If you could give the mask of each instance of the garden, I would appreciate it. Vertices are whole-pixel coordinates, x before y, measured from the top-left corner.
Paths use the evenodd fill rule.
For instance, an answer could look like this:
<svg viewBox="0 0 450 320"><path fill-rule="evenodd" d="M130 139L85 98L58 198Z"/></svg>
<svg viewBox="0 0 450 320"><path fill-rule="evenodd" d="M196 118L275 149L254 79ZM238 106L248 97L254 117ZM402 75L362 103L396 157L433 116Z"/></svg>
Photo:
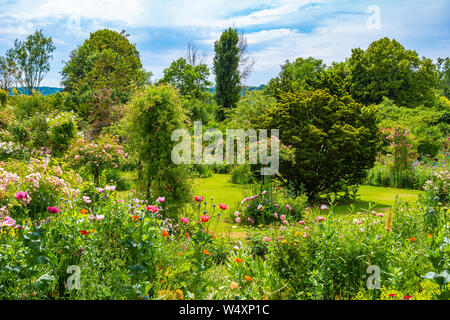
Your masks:
<svg viewBox="0 0 450 320"><path fill-rule="evenodd" d="M450 246L448 207L450 201L449 130L449 58L435 63L404 47L394 39L383 38L372 43L366 50L354 49L347 61L328 65L313 57L286 61L278 75L257 91L240 85L239 59L246 54L243 37L232 28L225 30L215 44L214 73L216 81L213 91L208 65L181 57L164 70L164 78L155 80L143 69L139 53L126 34L106 29L96 31L71 53L61 72L63 91L46 96L39 93L32 82L28 94L21 93L11 84L0 91L0 299L11 300L290 300L449 300ZM36 31L21 50L19 41L0 61L0 71L11 78L24 68L23 48L45 44L49 55L53 50L51 39ZM250 152L264 147L270 150L271 161L280 160L275 174L263 174L264 158L259 152L256 162L251 162ZM182 137L187 137L188 163L175 164L173 158ZM265 136L252 146L250 132L279 129L279 136ZM244 163L223 161L224 150L242 151ZM227 139L230 128L249 133L240 144ZM213 162L189 161L198 155L213 158ZM198 142L194 132L198 123L204 135Z"/></svg>

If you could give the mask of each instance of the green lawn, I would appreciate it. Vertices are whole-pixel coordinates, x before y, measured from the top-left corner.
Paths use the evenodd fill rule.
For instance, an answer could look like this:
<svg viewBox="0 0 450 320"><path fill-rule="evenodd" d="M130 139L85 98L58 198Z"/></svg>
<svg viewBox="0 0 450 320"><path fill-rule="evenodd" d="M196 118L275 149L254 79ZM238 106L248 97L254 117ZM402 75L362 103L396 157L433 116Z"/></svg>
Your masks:
<svg viewBox="0 0 450 320"><path fill-rule="evenodd" d="M204 196L206 201L211 201L210 198L213 197L213 203L217 204L222 203L229 205L231 211L235 209L237 203L241 201L244 197L251 193L252 185L238 185L229 183L230 175L224 174L215 174L211 177L203 179L195 179L194 186L195 194ZM359 191L359 199L354 203L355 209L355 213L369 207L369 202L375 205L375 210L385 211L394 204L396 196L401 200L412 203L422 191L405 189L386 188L370 186L360 186ZM243 238L248 228L235 225L222 221L215 232L238 238ZM349 205L340 205L335 208L335 213L340 214L347 214L349 211Z"/></svg>
<svg viewBox="0 0 450 320"><path fill-rule="evenodd" d="M205 199L214 198L214 203L225 203L232 207L234 207L236 203L241 201L246 195L246 191L250 191L253 185L238 185L229 183L230 175L224 174L215 174L211 177L203 179L195 179L195 192L196 194L205 196ZM383 209L393 206L396 196L398 196L400 200L411 202L417 199L418 195L423 191L415 190L388 188L369 186L360 186L358 194L360 195L359 199L354 206L363 208L368 206L369 201L371 201L377 205L377 209Z"/></svg>
<svg viewBox="0 0 450 320"><path fill-rule="evenodd" d="M258 187L258 185L238 185L229 183L230 175L226 174L214 174L212 177L194 180L194 195L203 195L205 199L209 204L211 201L211 197L213 197L212 203L217 204L223 203L228 204L232 213L239 202L246 196L252 194L252 187ZM385 211L394 204L396 196L401 200L412 203L422 191L405 189L388 188L368 186L360 186L359 191L359 199L354 203L355 209L355 213L368 208L370 202L376 205L375 210ZM237 238L244 238L248 229L244 226L238 226L234 224L226 223L223 218L214 232ZM335 208L335 213L340 214L349 214L349 205L340 205ZM122 198L127 198L131 196L128 190L119 193ZM126 177L130 180L132 178Z"/></svg>

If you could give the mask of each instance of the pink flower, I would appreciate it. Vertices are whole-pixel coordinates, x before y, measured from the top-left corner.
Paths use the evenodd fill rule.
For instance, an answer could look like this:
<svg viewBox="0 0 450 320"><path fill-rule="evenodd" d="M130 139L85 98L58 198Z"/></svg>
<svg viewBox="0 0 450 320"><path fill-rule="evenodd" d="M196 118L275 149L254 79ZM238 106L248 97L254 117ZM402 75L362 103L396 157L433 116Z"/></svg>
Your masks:
<svg viewBox="0 0 450 320"><path fill-rule="evenodd" d="M22 200L27 198L28 197L28 193L25 191L20 191L16 193L15 196L17 200Z"/></svg>
<svg viewBox="0 0 450 320"><path fill-rule="evenodd" d="M16 223L16 221L10 217L8 216L6 216L3 221L0 225L0 227L6 226L4 227L13 227Z"/></svg>
<svg viewBox="0 0 450 320"><path fill-rule="evenodd" d="M280 216L280 218L282 221L286 220L286 216L284 214Z"/></svg>
<svg viewBox="0 0 450 320"><path fill-rule="evenodd" d="M50 207L47 207L47 211L50 213L58 213L60 210L56 207L52 206L48 206Z"/></svg>
<svg viewBox="0 0 450 320"><path fill-rule="evenodd" d="M157 202L162 203L165 201L165 197L158 197L157 200Z"/></svg>
<svg viewBox="0 0 450 320"><path fill-rule="evenodd" d="M310 228L306 226L304 229L304 230L309 231L310 229Z"/></svg>
<svg viewBox="0 0 450 320"><path fill-rule="evenodd" d="M159 211L159 207L154 206L152 205L148 205L147 207L146 205L146 210L148 213L151 209L152 213L155 213Z"/></svg>
<svg viewBox="0 0 450 320"><path fill-rule="evenodd" d="M300 226L301 225L304 225L305 223L305 221L299 221Z"/></svg>
<svg viewBox="0 0 450 320"><path fill-rule="evenodd" d="M305 211L306 209L307 211L310 210L310 207L306 207Z"/></svg>
<svg viewBox="0 0 450 320"><path fill-rule="evenodd" d="M108 191L115 191L116 190L116 186L105 186L105 190Z"/></svg>
<svg viewBox="0 0 450 320"><path fill-rule="evenodd" d="M283 224L288 225L289 224L287 220L283 220L282 223L285 223Z"/></svg>
<svg viewBox="0 0 450 320"><path fill-rule="evenodd" d="M183 217L180 218L180 219L182 223L186 223L185 224L189 222L189 218Z"/></svg>
<svg viewBox="0 0 450 320"><path fill-rule="evenodd" d="M292 210L291 206L288 204L286 204L285 208L289 210Z"/></svg>
<svg viewBox="0 0 450 320"><path fill-rule="evenodd" d="M97 220L102 220L106 217L103 215L96 215L95 218Z"/></svg>
<svg viewBox="0 0 450 320"><path fill-rule="evenodd" d="M234 216L238 217L239 215L239 211L235 211Z"/></svg>
<svg viewBox="0 0 450 320"><path fill-rule="evenodd" d="M264 242L270 242L272 239L269 237L265 236L262 240Z"/></svg>
<svg viewBox="0 0 450 320"><path fill-rule="evenodd" d="M319 223L320 222L324 222L325 221L325 217L321 216L317 217L316 218Z"/></svg>
<svg viewBox="0 0 450 320"><path fill-rule="evenodd" d="M322 205L320 209L323 210L327 210L328 209L327 205L323 204L325 205Z"/></svg>
<svg viewBox="0 0 450 320"><path fill-rule="evenodd" d="M103 188L96 188L96 190L100 193L104 192L103 191Z"/></svg>
<svg viewBox="0 0 450 320"><path fill-rule="evenodd" d="M275 219L276 218L278 218L278 213L276 211L274 214Z"/></svg>
<svg viewBox="0 0 450 320"><path fill-rule="evenodd" d="M85 203L91 203L91 201L89 197L87 196L83 196L82 198Z"/></svg>
<svg viewBox="0 0 450 320"><path fill-rule="evenodd" d="M262 208L264 207L260 204L261 205L258 205L257 209L260 210L264 209Z"/></svg>
<svg viewBox="0 0 450 320"><path fill-rule="evenodd" d="M240 223L241 222L241 218L239 217L237 217L236 220L237 223Z"/></svg>

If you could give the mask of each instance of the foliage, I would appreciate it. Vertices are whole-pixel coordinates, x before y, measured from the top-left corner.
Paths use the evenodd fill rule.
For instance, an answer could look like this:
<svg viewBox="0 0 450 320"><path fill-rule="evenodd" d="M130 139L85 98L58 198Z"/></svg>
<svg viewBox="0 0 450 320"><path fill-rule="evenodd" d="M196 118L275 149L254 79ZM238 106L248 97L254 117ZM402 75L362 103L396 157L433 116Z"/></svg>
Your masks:
<svg viewBox="0 0 450 320"><path fill-rule="evenodd" d="M231 171L231 182L235 184L249 184L254 183L255 179L248 165L236 165Z"/></svg>
<svg viewBox="0 0 450 320"><path fill-rule="evenodd" d="M322 72L324 72L326 67L322 60L311 57L305 58L300 57L291 63L288 59L285 64L281 66L281 70L278 76L270 80L267 89L273 96L277 96L281 92L291 92L310 91L310 81L319 77Z"/></svg>
<svg viewBox="0 0 450 320"><path fill-rule="evenodd" d="M148 80L148 76L143 69L137 49L129 41L124 31L120 33L106 29L90 33L90 37L85 42L70 54L70 59L63 68L62 73L62 83L64 90L72 93L76 110L82 117L87 117L91 110L89 104L93 94L103 89L107 89L111 90L111 99L118 104L127 102L131 97L134 91L135 87L143 84Z"/></svg>
<svg viewBox="0 0 450 320"><path fill-rule="evenodd" d="M438 79L436 68L431 59L424 58L420 59L415 51L405 49L400 43L393 39L383 38L379 40L372 42L366 51L359 48L352 49L352 55L348 60L350 72L350 80L351 84L350 91L355 100L366 105L371 104L378 104L386 97L394 101L397 105L409 107L416 107L422 105L429 106L433 105L435 98L435 94L438 84Z"/></svg>
<svg viewBox="0 0 450 320"><path fill-rule="evenodd" d="M9 50L7 53L8 58L14 61L17 66L22 71L23 81L28 88L29 95L31 95L34 88L38 88L45 75L50 69L50 65L49 61L52 57L52 52L56 50L51 37L46 38L43 34L41 29L33 34L28 36L26 41L23 42L16 39L14 43L14 48Z"/></svg>
<svg viewBox="0 0 450 320"><path fill-rule="evenodd" d="M280 139L284 144L292 146L295 154L295 161L280 160L279 176L285 184L292 183L295 190L300 191L304 188L310 200L321 194L340 191L347 185L359 184L374 163L379 146L379 139L377 132L376 109L372 107L365 107L353 101L351 97L339 97L331 95L327 90L317 90L313 92L301 93L285 93L277 106L253 122L253 126L259 128L278 128L280 132Z"/></svg>
<svg viewBox="0 0 450 320"><path fill-rule="evenodd" d="M439 87L441 91L441 92L446 98L450 99L450 58L446 57L445 59L441 58L438 58L437 63L437 67L439 78Z"/></svg>
<svg viewBox="0 0 450 320"><path fill-rule="evenodd" d="M410 143L413 149L417 151L419 157L426 155L434 157L442 147L450 131L448 116L450 113L450 104L446 98L441 97L436 105L432 108L417 107L413 109L404 107L398 107L390 99L384 99L378 108L380 117L380 126L382 130L397 126L405 127L411 134L411 139Z"/></svg>
<svg viewBox="0 0 450 320"><path fill-rule="evenodd" d="M10 57L4 57L0 56L0 89L7 91L18 81L21 77L22 72L18 69L16 64L12 58Z"/></svg>
<svg viewBox="0 0 450 320"><path fill-rule="evenodd" d="M226 124L227 128L246 129L250 129L251 125L251 120L256 118L262 114L275 107L277 101L271 96L266 94L261 91L254 90L246 93L244 97L240 99L236 107L237 108L232 109L226 113Z"/></svg>
<svg viewBox="0 0 450 320"><path fill-rule="evenodd" d="M163 83L170 84L179 89L182 96L195 99L204 99L208 92L208 87L212 85L208 80L209 74L209 70L206 64L192 65L187 62L185 58L181 58L172 62L171 65L163 71L164 75L160 82Z"/></svg>
<svg viewBox="0 0 450 320"><path fill-rule="evenodd" d="M54 154L58 155L66 151L69 147L73 140L76 136L77 132L77 117L75 113L71 112L61 112L54 116L47 117L47 122L51 146L54 151Z"/></svg>
<svg viewBox="0 0 450 320"><path fill-rule="evenodd" d="M90 141L83 139L79 139L70 146L65 156L67 163L74 168L84 168L88 174L92 175L95 184L99 185L100 180L99 179L103 170L111 168L117 168L127 156L119 142L117 136L112 136L107 135L103 136L99 136L95 141Z"/></svg>
<svg viewBox="0 0 450 320"><path fill-rule="evenodd" d="M24 221L29 218L34 219L46 215L46 211L49 206L70 206L72 201L76 198L85 185L80 176L74 172L69 170L64 170L54 161L47 157L40 159L33 158L28 162L16 161L6 162L2 162L0 168L0 206L3 212L0 214L14 216L17 221ZM27 196L22 199L17 196L17 192L27 192Z"/></svg>
<svg viewBox="0 0 450 320"><path fill-rule="evenodd" d="M242 89L240 84L241 80L239 70L239 49L238 45L239 39L238 33L235 29L229 28L222 33L220 39L216 41L214 47L215 49L214 64L213 70L216 77L216 90L215 95L217 102L220 107L218 117L220 121L224 120L224 112L235 107L240 97L241 89Z"/></svg>
<svg viewBox="0 0 450 320"><path fill-rule="evenodd" d="M177 92L173 87L165 85L157 86L149 86L145 88L135 96L128 106L127 114L123 121L124 131L130 151L138 160L140 167L140 175L145 185L146 196L148 200L152 199L151 191L155 194L167 197L174 211L178 211L190 197L190 187L187 179L188 169L183 165L177 165L172 162L172 150L177 141L171 141L172 131L185 128L186 116L184 112Z"/></svg>
<svg viewBox="0 0 450 320"><path fill-rule="evenodd" d="M6 90L0 89L0 105L1 107L5 107L7 102L8 94L8 92Z"/></svg>

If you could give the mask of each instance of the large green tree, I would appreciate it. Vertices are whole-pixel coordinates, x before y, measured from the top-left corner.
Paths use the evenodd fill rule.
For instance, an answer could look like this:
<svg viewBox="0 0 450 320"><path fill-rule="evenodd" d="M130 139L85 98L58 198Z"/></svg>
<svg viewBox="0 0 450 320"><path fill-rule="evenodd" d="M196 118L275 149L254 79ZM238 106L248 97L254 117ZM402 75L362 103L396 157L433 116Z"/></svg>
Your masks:
<svg viewBox="0 0 450 320"><path fill-rule="evenodd" d="M302 92L286 92L280 95L277 107L271 109L266 113L252 121L254 128L279 129L280 139L283 144L292 146L295 153L295 161L280 160L278 179L287 186L293 187L296 191L304 191L310 199L314 199L323 194L342 191L348 186L360 183L374 163L379 146L376 110L374 106L367 107L354 101L349 95L343 96L332 95L328 89Z"/></svg>
<svg viewBox="0 0 450 320"><path fill-rule="evenodd" d="M280 92L297 91L305 91L310 89L309 81L318 79L323 72L325 72L326 66L322 60L311 57L305 58L300 57L291 63L288 59L285 64L281 66L281 70L278 75L278 76L270 80L267 89L273 96L277 96Z"/></svg>
<svg viewBox="0 0 450 320"><path fill-rule="evenodd" d="M121 33L106 29L91 33L89 38L80 46L71 53L70 59L63 68L62 73L62 83L64 90L71 93L74 101L73 105L77 107L77 111L82 117L87 117L91 112L92 99L97 99L98 93L107 90L110 94L109 98L115 103L124 103L128 101L132 95L136 87L145 83L148 79L148 75L143 69L138 50L129 42L127 34L123 30Z"/></svg>
<svg viewBox="0 0 450 320"><path fill-rule="evenodd" d="M38 89L43 78L50 69L50 60L52 57L52 52L56 50L51 37L44 37L42 30L38 30L33 34L28 36L26 41L19 41L17 38L14 43L14 47L7 52L7 57L15 62L15 63L22 72L23 82L28 89L28 94L31 95L34 88Z"/></svg>
<svg viewBox="0 0 450 320"><path fill-rule="evenodd" d="M203 99L208 92L208 88L212 84L207 80L210 73L206 64L191 65L185 58L180 58L179 60L173 61L169 68L167 68L163 71L164 75L160 82L163 83L170 84L179 89L181 95L188 98Z"/></svg>
<svg viewBox="0 0 450 320"><path fill-rule="evenodd" d="M220 39L215 42L215 52L213 70L216 77L216 90L215 94L217 103L220 107L218 117L220 121L224 119L225 110L235 107L240 98L242 88L241 85L241 76L239 70L239 59L240 55L239 48L239 35L235 29L229 28L222 33Z"/></svg>
<svg viewBox="0 0 450 320"><path fill-rule="evenodd" d="M384 96L394 101L397 105L411 107L415 107L420 105L431 106L435 101L435 96L438 83L438 78L435 66L430 59L424 58L420 59L417 52L405 49L400 43L393 39L383 38L371 43L367 50L363 50L359 48L353 49L351 57L348 61L350 70L351 94L357 101L366 104L381 103Z"/></svg>
<svg viewBox="0 0 450 320"><path fill-rule="evenodd" d="M450 98L450 58L446 57L445 59L441 58L438 58L437 64L439 75L439 85L441 92L445 97Z"/></svg>
<svg viewBox="0 0 450 320"><path fill-rule="evenodd" d="M11 58L5 57L0 56L0 88L4 90L8 90L12 88L15 83L20 80L21 76L21 71L18 69L16 64Z"/></svg>

